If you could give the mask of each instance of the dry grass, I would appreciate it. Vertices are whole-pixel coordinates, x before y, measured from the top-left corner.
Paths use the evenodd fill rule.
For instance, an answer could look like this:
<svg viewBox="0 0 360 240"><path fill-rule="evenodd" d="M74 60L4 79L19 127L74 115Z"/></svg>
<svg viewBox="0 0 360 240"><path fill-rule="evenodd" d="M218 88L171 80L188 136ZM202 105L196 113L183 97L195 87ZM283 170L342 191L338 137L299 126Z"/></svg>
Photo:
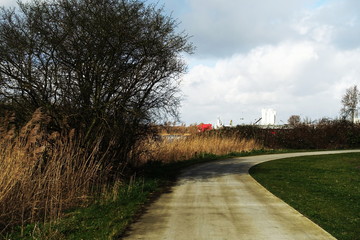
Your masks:
<svg viewBox="0 0 360 240"><path fill-rule="evenodd" d="M20 129L15 127L14 115L9 114L0 119L0 237L7 230L16 225L24 226L28 223L57 220L62 214L63 210L86 203L95 196L102 196L106 199L115 198L121 182L109 183L107 178L111 169L105 164L104 153L100 154L99 146L101 142L101 138L90 147L85 148L74 138L74 130L68 133L50 132L47 128L52 120L38 109L30 121ZM204 153L211 153L220 155L235 152L249 151L263 148L253 140L243 140L232 137L198 134L171 140L160 140L149 139L140 143L134 153L141 164L150 160L158 160L166 162L185 160Z"/></svg>
<svg viewBox="0 0 360 240"><path fill-rule="evenodd" d="M189 126L177 126L165 125L157 126L155 127L161 136L162 135L192 135L198 133L198 128L196 124L193 124Z"/></svg>
<svg viewBox="0 0 360 240"><path fill-rule="evenodd" d="M86 202L87 198L92 194L96 185L105 178L100 175L106 176L106 170L102 168L101 161L94 159L99 147L97 143L89 150L85 151L75 139L72 133L61 136L56 132L48 134L45 127L49 120L39 109L34 114L32 119L17 133L12 123L14 116L8 115L0 120L0 167L1 171L0 180L0 233L13 225L19 225L41 220L56 220L64 209Z"/></svg>
<svg viewBox="0 0 360 240"><path fill-rule="evenodd" d="M254 140L239 139L231 136L226 137L217 135L210 135L210 136L199 134L170 140L158 140L148 139L140 144L142 152L139 161L142 163L153 160L165 162L169 162L187 160L201 154L207 153L219 155L223 155L235 152L243 152L261 149L264 147Z"/></svg>

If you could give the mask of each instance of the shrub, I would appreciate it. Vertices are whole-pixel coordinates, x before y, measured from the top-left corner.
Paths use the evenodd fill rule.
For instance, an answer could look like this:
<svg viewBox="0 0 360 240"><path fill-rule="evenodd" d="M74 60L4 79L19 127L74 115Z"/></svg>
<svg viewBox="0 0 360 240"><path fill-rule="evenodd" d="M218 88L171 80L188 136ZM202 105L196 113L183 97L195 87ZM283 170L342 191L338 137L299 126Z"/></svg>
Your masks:
<svg viewBox="0 0 360 240"><path fill-rule="evenodd" d="M360 147L360 124L354 124L348 121L337 120L315 125L309 125L301 124L291 127L285 127L278 129L268 128L264 129L257 126L238 126L234 128L226 128L219 130L219 133L229 136L235 136L239 138L256 139L257 142L262 143L265 147L272 148L301 149L334 149L353 148Z"/></svg>

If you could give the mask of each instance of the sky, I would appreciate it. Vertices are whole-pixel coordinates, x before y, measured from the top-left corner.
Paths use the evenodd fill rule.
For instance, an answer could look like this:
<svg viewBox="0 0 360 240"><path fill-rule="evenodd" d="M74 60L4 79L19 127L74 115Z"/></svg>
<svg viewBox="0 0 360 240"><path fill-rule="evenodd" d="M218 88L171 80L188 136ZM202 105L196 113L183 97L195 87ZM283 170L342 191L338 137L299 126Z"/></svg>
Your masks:
<svg viewBox="0 0 360 240"><path fill-rule="evenodd" d="M300 115L302 119L306 118L314 120L324 117L335 119L340 115L341 99L346 89L360 82L360 0L354 0L154 0L147 0L148 3L156 2L159 7L163 6L165 13L170 15L179 22L178 30L187 32L196 48L195 54L183 56L189 65L187 73L183 75L181 87L184 97L180 111L181 121L186 124L201 123L210 123L215 124L218 117L227 125L232 120L233 124L246 124L253 123L260 118L262 109L273 108L277 113L277 124L285 124L291 115ZM15 0L0 0L0 5L14 5Z"/></svg>
<svg viewBox="0 0 360 240"><path fill-rule="evenodd" d="M183 76L182 89L185 96L181 110L181 120L186 123L215 123L219 116L226 125L232 120L234 124L246 124L253 123L260 118L262 109L273 108L277 113L277 124L285 124L291 115L299 115L303 118L315 120L324 117L335 119L340 115L341 99L347 88L359 83L360 79L360 1L356 0L191 0L160 0L158 4L164 5L165 10L180 22L179 28L184 30L192 36L191 40L197 48L195 54L185 57L189 65L188 72Z"/></svg>

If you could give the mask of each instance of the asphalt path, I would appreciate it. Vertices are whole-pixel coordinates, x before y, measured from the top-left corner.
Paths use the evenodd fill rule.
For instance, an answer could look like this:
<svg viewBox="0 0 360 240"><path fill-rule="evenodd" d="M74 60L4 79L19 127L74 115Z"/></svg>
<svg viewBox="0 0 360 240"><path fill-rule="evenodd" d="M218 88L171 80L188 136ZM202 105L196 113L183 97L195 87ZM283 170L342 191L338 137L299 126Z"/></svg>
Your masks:
<svg viewBox="0 0 360 240"><path fill-rule="evenodd" d="M248 170L254 165L264 162L284 158L311 155L333 154L351 152L360 152L360 150L350 150L348 151L327 151L263 155L238 158L207 163L195 166L184 171L176 184L169 192L164 194L150 206L138 221L132 225L123 239L170 240L239 240L263 240L298 240L323 239L329 240L335 238L304 216L265 189L248 174Z"/></svg>

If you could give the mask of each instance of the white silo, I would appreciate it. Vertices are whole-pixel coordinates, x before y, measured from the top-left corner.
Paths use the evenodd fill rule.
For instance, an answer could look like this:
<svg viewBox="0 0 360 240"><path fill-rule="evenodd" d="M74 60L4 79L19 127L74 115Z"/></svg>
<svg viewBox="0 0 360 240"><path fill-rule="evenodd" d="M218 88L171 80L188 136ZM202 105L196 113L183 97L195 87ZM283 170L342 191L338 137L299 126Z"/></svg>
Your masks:
<svg viewBox="0 0 360 240"><path fill-rule="evenodd" d="M271 109L262 109L262 114L261 125L275 125L276 119L276 112L275 110L270 108Z"/></svg>

